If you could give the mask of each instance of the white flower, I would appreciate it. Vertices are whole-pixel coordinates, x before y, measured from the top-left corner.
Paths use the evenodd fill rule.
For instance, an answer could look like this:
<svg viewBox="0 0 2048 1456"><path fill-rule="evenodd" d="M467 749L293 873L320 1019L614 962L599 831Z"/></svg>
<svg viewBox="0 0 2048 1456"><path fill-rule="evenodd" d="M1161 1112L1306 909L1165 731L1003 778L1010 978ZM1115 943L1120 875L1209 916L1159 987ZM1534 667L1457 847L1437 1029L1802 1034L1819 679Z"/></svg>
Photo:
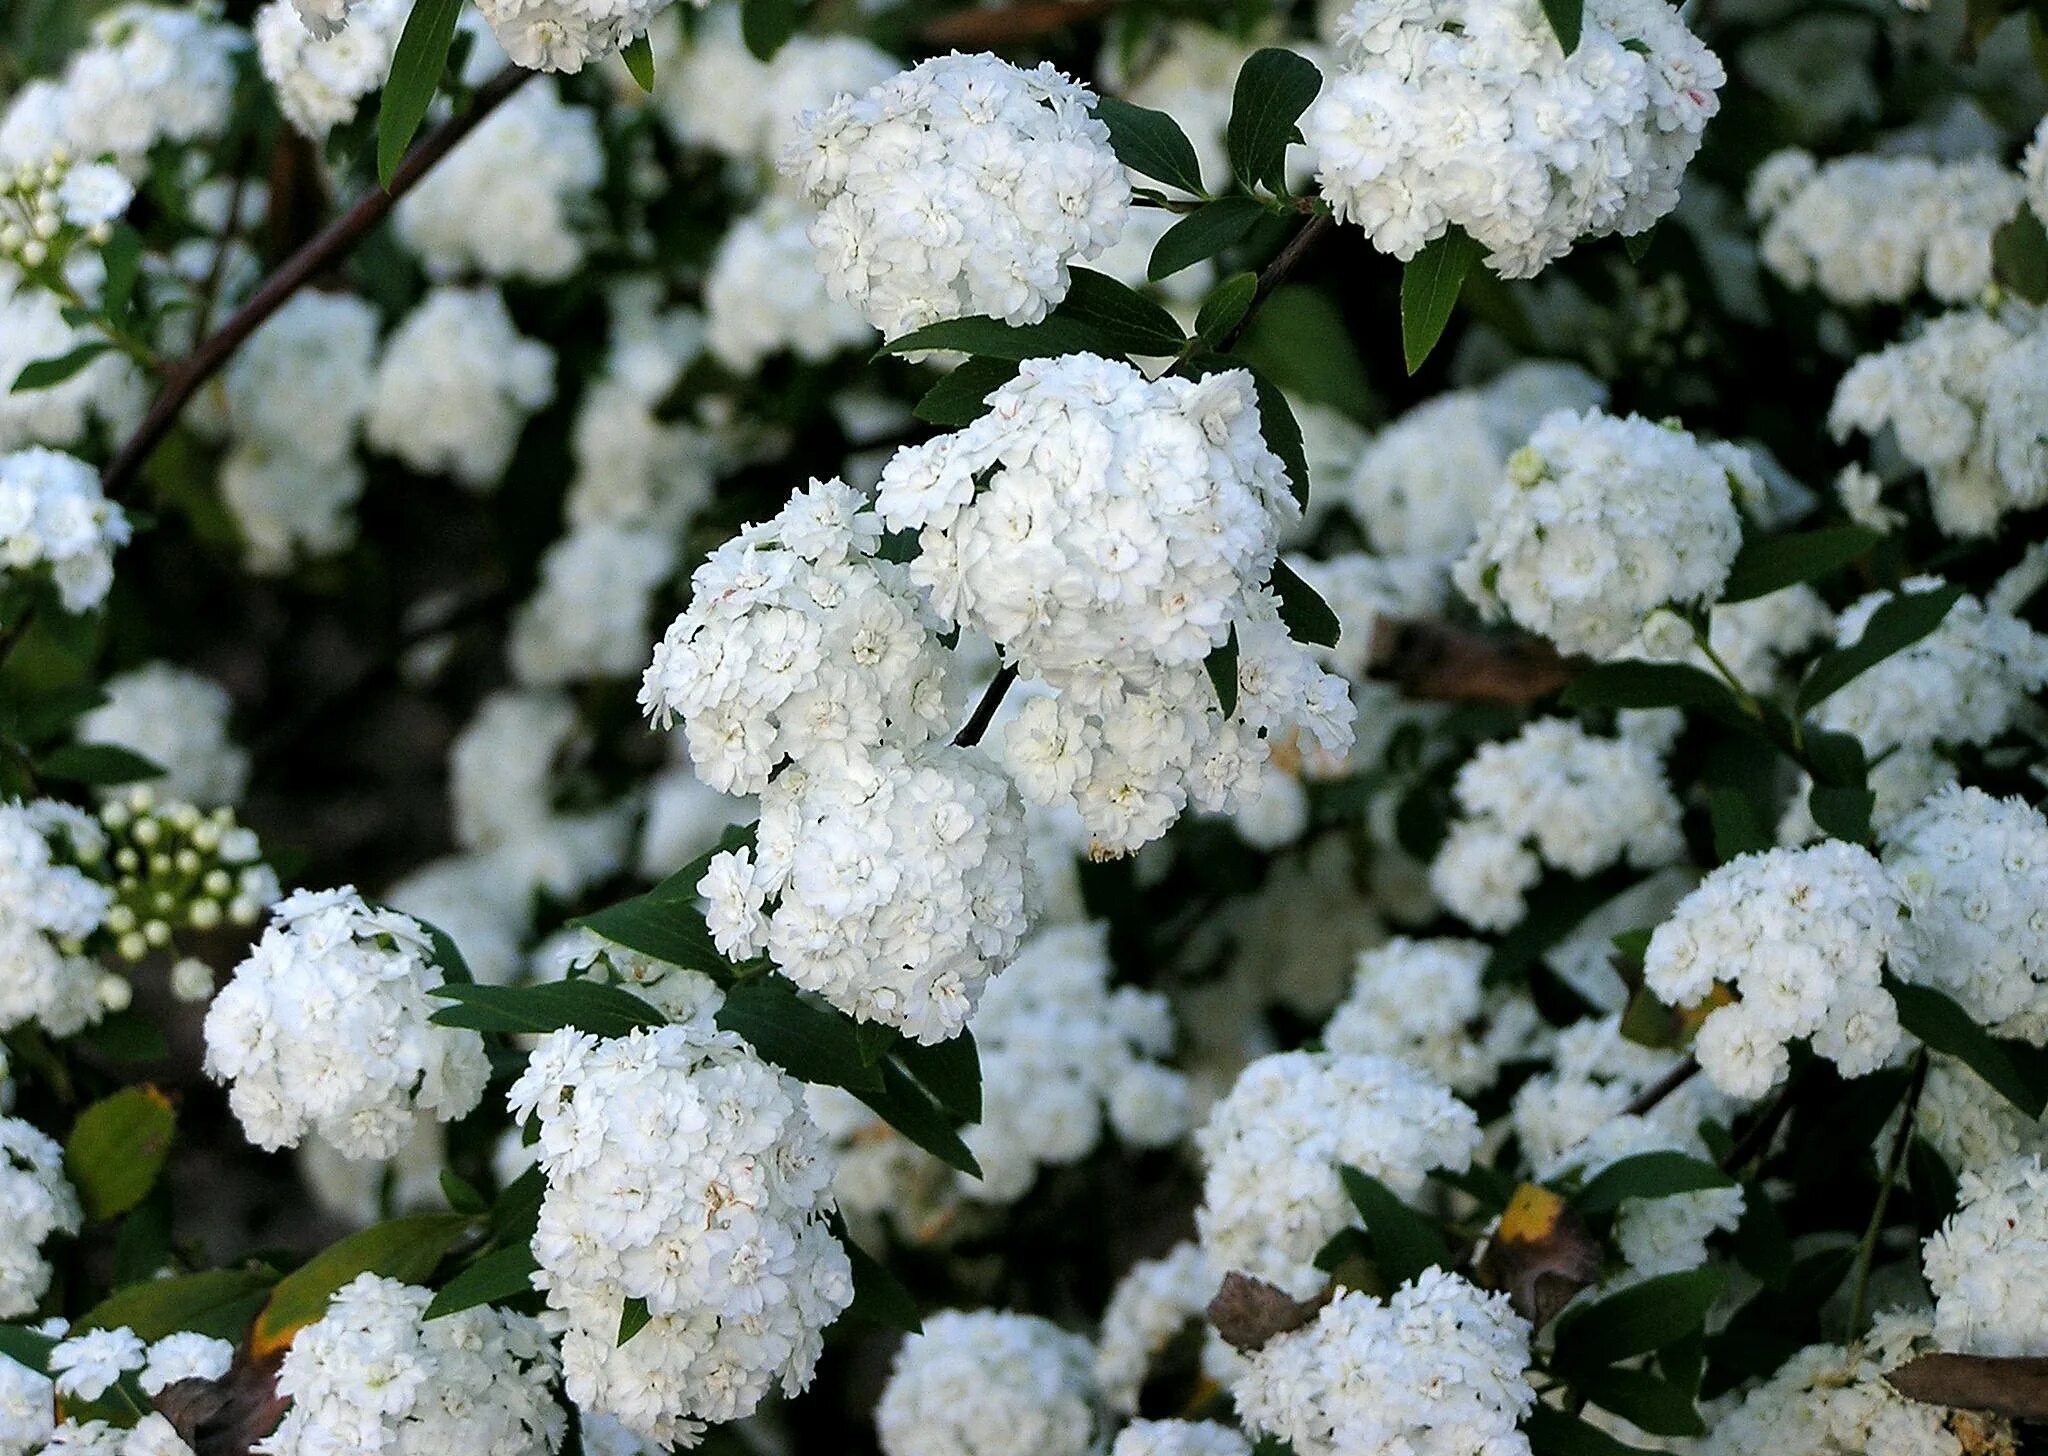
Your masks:
<svg viewBox="0 0 2048 1456"><path fill-rule="evenodd" d="M1248 1439L1235 1429L1210 1421L1164 1420L1134 1421L1119 1432L1109 1456L1250 1456L1252 1448Z"/></svg>
<svg viewBox="0 0 2048 1456"><path fill-rule="evenodd" d="M122 1375L142 1369L146 1359L144 1342L129 1328L91 1329L58 1342L49 1353L48 1363L58 1394L88 1401L98 1400Z"/></svg>
<svg viewBox="0 0 2048 1456"><path fill-rule="evenodd" d="M352 121L364 97L377 90L385 81L409 7L404 0L358 0L351 8L346 29L324 23L316 6L347 0L270 0L256 14L253 26L262 73L275 92L280 110L297 130L314 141L323 141L332 129Z"/></svg>
<svg viewBox="0 0 2048 1456"><path fill-rule="evenodd" d="M803 117L781 165L820 212L809 233L828 286L891 339L935 320L987 314L1018 324L1037 322L1068 293L1070 264L1092 259L1117 240L1130 207L1130 188L1103 124L1090 115L1094 94L1045 63L1028 72L989 55L951 54L926 61L857 97L845 95Z"/></svg>
<svg viewBox="0 0 2048 1456"><path fill-rule="evenodd" d="M228 1341L184 1330L167 1336L150 1345L145 1363L138 1376L138 1383L147 1395L155 1396L174 1383L189 1379L216 1381L226 1374L233 1360L234 1346Z"/></svg>
<svg viewBox="0 0 2048 1456"><path fill-rule="evenodd" d="M170 796L209 806L233 804L240 798L249 773L249 754L234 743L228 726L232 705L226 691L214 681L166 662L154 662L107 679L103 689L107 700L80 718L76 732L80 742L118 745L139 754L165 770L165 775L151 786Z"/></svg>
<svg viewBox="0 0 2048 1456"><path fill-rule="evenodd" d="M531 69L577 73L588 60L618 50L647 30L649 23L673 0L480 0L478 9L513 63Z"/></svg>
<svg viewBox="0 0 2048 1456"><path fill-rule="evenodd" d="M121 507L103 497L98 474L81 460L46 448L33 447L0 457L0 586L46 575L55 586L64 610L75 613L90 611L102 602L113 581L112 553L130 539L130 522Z"/></svg>
<svg viewBox="0 0 2048 1456"><path fill-rule="evenodd" d="M1098 1416L1087 1341L1034 1316L994 1311L946 1311L924 1318L922 1333L910 1335L899 1349L876 1411L876 1430L884 1456L1087 1456L1095 1450Z"/></svg>
<svg viewBox="0 0 2048 1456"><path fill-rule="evenodd" d="M23 1119L0 1117L0 1207L6 1210L6 1222L0 1226L0 1317L12 1319L32 1314L49 1288L52 1268L40 1253L41 1245L54 1234L77 1234L84 1218L77 1198L64 1173L63 1147Z"/></svg>
<svg viewBox="0 0 2048 1456"><path fill-rule="evenodd" d="M1395 1057L1410 1063L1458 1095L1473 1096L1491 1085L1504 1062L1526 1054L1536 1030L1533 1005L1527 1000L1485 990L1481 981L1490 949L1482 942L1444 937L1418 940L1398 935L1358 955L1352 988L1323 1029L1322 1042L1331 1052Z"/></svg>
<svg viewBox="0 0 2048 1456"><path fill-rule="evenodd" d="M523 684L547 686L598 678L628 677L641 665L654 595L676 570L676 544L669 534L654 528L602 524L574 528L550 545L541 562L538 590L515 612L506 651L515 676Z"/></svg>
<svg viewBox="0 0 2048 1456"><path fill-rule="evenodd" d="M1925 1244L1922 1264L1935 1301L1935 1337L1942 1349L1958 1353L2001 1357L2036 1356L2048 1351L2048 1173L2037 1156L2029 1155L1978 1172L1965 1170L1960 1179L1957 1209Z"/></svg>
<svg viewBox="0 0 2048 1456"><path fill-rule="evenodd" d="M854 34L798 31L765 61L756 58L743 41L738 11L723 6L708 9L697 21L673 61L658 48L662 79L651 98L671 132L683 143L708 149L761 169L772 169L796 138L805 113L829 106L841 94L860 94L891 80L901 63L866 39Z"/></svg>
<svg viewBox="0 0 2048 1456"><path fill-rule="evenodd" d="M99 1020L106 1012L98 991L104 975L96 961L84 954L83 941L101 928L112 905L111 891L79 868L79 862L94 863L105 853L105 838L96 824L76 810L48 799L29 804L0 803L0 1030L36 1023L52 1036L66 1037Z"/></svg>
<svg viewBox="0 0 2048 1456"><path fill-rule="evenodd" d="M842 297L831 296L812 262L805 210L792 199L775 195L733 223L720 243L704 285L708 347L715 358L739 374L751 374L771 355L786 351L807 362L819 363L842 351L873 344L874 332L858 311Z"/></svg>

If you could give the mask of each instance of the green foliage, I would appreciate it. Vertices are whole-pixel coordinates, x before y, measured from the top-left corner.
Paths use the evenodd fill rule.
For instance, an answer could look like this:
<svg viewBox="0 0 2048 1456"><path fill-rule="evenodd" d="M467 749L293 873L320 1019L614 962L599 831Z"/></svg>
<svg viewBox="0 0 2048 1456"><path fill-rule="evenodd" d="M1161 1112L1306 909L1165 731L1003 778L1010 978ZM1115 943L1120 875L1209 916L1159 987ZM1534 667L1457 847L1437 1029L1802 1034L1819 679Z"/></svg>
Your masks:
<svg viewBox="0 0 2048 1456"><path fill-rule="evenodd" d="M65 1169L89 1218L97 1220L115 1217L135 1207L149 1192L168 1158L178 1119L169 1099L154 1086L128 1087L91 1105L80 1114L65 1145Z"/></svg>
<svg viewBox="0 0 2048 1456"><path fill-rule="evenodd" d="M1265 189L1276 196L1286 196L1285 155L1289 143L1300 139L1296 124L1322 87L1322 76L1313 63L1294 51L1273 47L1258 50L1245 61L1237 76L1225 139L1234 175L1247 190Z"/></svg>
<svg viewBox="0 0 2048 1456"><path fill-rule="evenodd" d="M1463 230L1453 225L1403 266L1401 289L1401 326L1404 358L1409 375L1419 370L1439 341L1457 301L1468 272L1482 255L1481 248Z"/></svg>

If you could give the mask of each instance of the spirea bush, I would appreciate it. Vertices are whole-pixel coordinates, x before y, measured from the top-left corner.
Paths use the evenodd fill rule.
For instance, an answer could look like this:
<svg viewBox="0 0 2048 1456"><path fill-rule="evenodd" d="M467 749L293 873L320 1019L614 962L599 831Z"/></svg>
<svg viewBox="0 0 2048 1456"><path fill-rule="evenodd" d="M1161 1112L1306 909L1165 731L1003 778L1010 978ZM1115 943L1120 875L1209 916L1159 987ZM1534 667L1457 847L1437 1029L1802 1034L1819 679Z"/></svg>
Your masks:
<svg viewBox="0 0 2048 1456"><path fill-rule="evenodd" d="M20 0L0 12L0 1456L1613 1456L2019 1456L2048 1434L2048 12L2023 0L1330 0L862 0Z"/></svg>

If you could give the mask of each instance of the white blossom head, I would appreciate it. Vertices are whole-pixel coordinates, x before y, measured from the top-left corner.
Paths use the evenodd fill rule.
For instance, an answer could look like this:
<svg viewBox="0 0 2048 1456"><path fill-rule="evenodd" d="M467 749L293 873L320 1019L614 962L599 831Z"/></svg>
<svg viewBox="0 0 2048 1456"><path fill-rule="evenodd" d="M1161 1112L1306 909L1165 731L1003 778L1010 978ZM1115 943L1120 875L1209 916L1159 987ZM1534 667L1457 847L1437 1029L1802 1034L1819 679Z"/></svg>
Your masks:
<svg viewBox="0 0 2048 1456"><path fill-rule="evenodd" d="M876 1430L884 1456L1086 1456L1098 1448L1100 1420L1088 1342L1038 1317L1004 1312L947 1310L924 1318L922 1332L908 1337L899 1349L876 1411Z"/></svg>
<svg viewBox="0 0 2048 1456"><path fill-rule="evenodd" d="M0 456L0 585L13 586L46 579L54 587L64 610L79 614L99 606L113 583L113 551L128 542L132 529L123 508L103 496L98 473L78 458L45 448L33 447Z"/></svg>

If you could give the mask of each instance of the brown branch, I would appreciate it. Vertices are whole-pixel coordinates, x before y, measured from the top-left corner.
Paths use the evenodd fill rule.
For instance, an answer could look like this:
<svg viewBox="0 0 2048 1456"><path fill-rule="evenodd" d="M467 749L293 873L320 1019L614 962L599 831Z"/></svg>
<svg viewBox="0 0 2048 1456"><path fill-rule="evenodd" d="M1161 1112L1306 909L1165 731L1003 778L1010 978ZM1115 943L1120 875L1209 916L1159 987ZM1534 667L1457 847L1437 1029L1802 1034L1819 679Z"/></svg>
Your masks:
<svg viewBox="0 0 2048 1456"><path fill-rule="evenodd" d="M134 434L123 445L103 472L102 485L107 497L118 498L171 429L200 387L224 366L238 348L294 294L352 250L431 169L535 73L508 65L477 89L468 107L430 132L402 161L388 189L374 188L288 258L241 307L169 374L163 390Z"/></svg>
<svg viewBox="0 0 2048 1456"><path fill-rule="evenodd" d="M1374 623L1368 661L1368 675L1396 686L1409 698L1433 701L1527 706L1557 693L1577 675L1582 665L1559 655L1548 643L1535 638L1480 633L1433 620L1380 617Z"/></svg>
<svg viewBox="0 0 2048 1456"><path fill-rule="evenodd" d="M1026 3L991 9L964 10L939 17L928 23L919 34L922 40L932 46L985 49L1036 39L1097 18L1113 10L1122 0L1032 0Z"/></svg>
<svg viewBox="0 0 2048 1456"><path fill-rule="evenodd" d="M1911 1400L1967 1410L1986 1411L2016 1419L2048 1421L2048 1357L1990 1357L1934 1352L1913 1359L1887 1373L1885 1379L1895 1389Z"/></svg>
<svg viewBox="0 0 2048 1456"><path fill-rule="evenodd" d="M1647 1088L1623 1109L1623 1115L1641 1116L1652 1110L1700 1071L1700 1066L1694 1058L1687 1056L1664 1076Z"/></svg>

